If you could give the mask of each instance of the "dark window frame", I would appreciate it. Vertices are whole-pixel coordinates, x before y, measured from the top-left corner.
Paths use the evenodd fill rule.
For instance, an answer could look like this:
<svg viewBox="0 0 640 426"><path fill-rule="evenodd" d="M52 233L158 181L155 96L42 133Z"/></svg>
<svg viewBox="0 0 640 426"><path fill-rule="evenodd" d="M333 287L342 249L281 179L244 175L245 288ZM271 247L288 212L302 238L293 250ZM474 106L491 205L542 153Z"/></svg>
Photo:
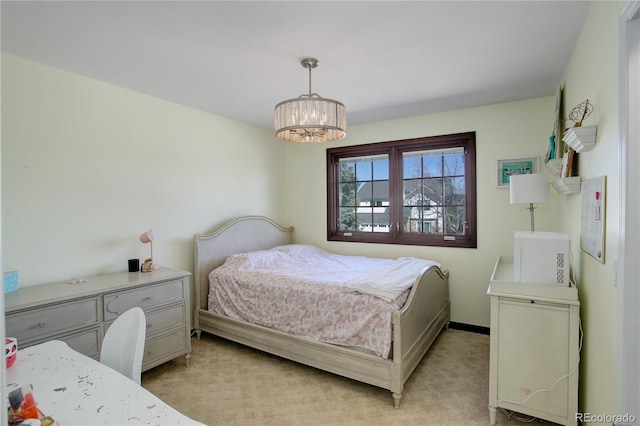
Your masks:
<svg viewBox="0 0 640 426"><path fill-rule="evenodd" d="M477 199L476 176L476 140L475 131L455 134L346 146L327 149L327 241L339 241L448 247L477 248ZM464 148L465 164L465 234L448 235L444 234L430 234L405 232L400 229L402 210L403 177L402 170L402 152L435 150L458 147ZM342 159L379 155L388 154L389 162L389 197L391 221L390 233L362 232L356 231L344 232L338 230L339 206L339 171L338 162Z"/></svg>

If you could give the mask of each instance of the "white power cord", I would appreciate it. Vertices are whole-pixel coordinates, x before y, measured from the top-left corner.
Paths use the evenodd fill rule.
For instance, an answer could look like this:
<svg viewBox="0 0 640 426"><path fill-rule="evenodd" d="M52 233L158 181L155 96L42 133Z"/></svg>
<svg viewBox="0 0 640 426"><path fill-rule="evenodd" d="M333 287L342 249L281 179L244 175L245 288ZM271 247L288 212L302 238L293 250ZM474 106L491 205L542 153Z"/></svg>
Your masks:
<svg viewBox="0 0 640 426"><path fill-rule="evenodd" d="M529 417L525 418L520 415L520 414L513 411L502 408L500 408L500 411L504 413L507 418L507 419L512 418L513 418L520 422L525 423L531 423L538 420L536 417Z"/></svg>
<svg viewBox="0 0 640 426"><path fill-rule="evenodd" d="M558 378L549 388L539 389L529 394L526 398L521 401L514 401L505 399L501 399L496 402L505 402L522 405L529 400L535 395L542 392L548 392L552 391L559 382L575 373L578 369L580 360L580 353L582 348L583 340L583 332L580 318L578 318L579 332L580 337L579 342L578 355L578 359L575 365L572 370L568 373Z"/></svg>

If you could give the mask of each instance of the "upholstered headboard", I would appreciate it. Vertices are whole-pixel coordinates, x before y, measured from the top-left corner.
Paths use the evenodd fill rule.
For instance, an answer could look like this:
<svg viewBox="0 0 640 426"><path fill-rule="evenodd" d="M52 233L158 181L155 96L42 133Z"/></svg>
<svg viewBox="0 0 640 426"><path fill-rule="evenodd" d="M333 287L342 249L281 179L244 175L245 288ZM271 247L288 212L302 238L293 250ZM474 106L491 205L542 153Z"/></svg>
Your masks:
<svg viewBox="0 0 640 426"><path fill-rule="evenodd" d="M211 271L222 264L229 255L270 248L291 243L293 227L284 228L269 218L259 216L246 216L229 221L219 229L210 234L194 234L195 282L195 300L196 316L198 309L207 309L207 300L209 289L209 283L208 276Z"/></svg>

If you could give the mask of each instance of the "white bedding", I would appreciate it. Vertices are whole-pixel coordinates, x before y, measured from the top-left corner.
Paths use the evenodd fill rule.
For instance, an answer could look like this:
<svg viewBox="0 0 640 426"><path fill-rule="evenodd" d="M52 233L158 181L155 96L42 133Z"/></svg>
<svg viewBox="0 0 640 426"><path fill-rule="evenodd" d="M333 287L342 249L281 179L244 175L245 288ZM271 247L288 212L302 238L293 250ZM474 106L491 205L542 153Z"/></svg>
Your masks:
<svg viewBox="0 0 640 426"><path fill-rule="evenodd" d="M386 359L391 349L392 335L392 313L403 306L408 296L410 288L423 269L436 263L412 258L382 259L359 256L336 255L314 246L292 244L271 249L229 256L223 265L210 272L209 310L215 313L259 325L333 344L366 349Z"/></svg>
<svg viewBox="0 0 640 426"><path fill-rule="evenodd" d="M392 302L413 285L417 277L421 274L424 269L434 265L440 267L438 263L431 261L415 258L406 257L396 259L393 264L379 270L372 271L347 281L341 287L343 291L348 291L374 295L388 302Z"/></svg>

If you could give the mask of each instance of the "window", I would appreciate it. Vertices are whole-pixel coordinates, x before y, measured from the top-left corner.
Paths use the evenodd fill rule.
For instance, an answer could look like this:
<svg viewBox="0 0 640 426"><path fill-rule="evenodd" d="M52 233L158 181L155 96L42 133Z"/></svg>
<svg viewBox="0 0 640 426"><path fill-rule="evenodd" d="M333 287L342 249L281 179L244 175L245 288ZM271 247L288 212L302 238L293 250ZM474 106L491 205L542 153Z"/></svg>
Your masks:
<svg viewBox="0 0 640 426"><path fill-rule="evenodd" d="M473 248L477 247L476 207L475 132L369 144L327 149L328 240Z"/></svg>

